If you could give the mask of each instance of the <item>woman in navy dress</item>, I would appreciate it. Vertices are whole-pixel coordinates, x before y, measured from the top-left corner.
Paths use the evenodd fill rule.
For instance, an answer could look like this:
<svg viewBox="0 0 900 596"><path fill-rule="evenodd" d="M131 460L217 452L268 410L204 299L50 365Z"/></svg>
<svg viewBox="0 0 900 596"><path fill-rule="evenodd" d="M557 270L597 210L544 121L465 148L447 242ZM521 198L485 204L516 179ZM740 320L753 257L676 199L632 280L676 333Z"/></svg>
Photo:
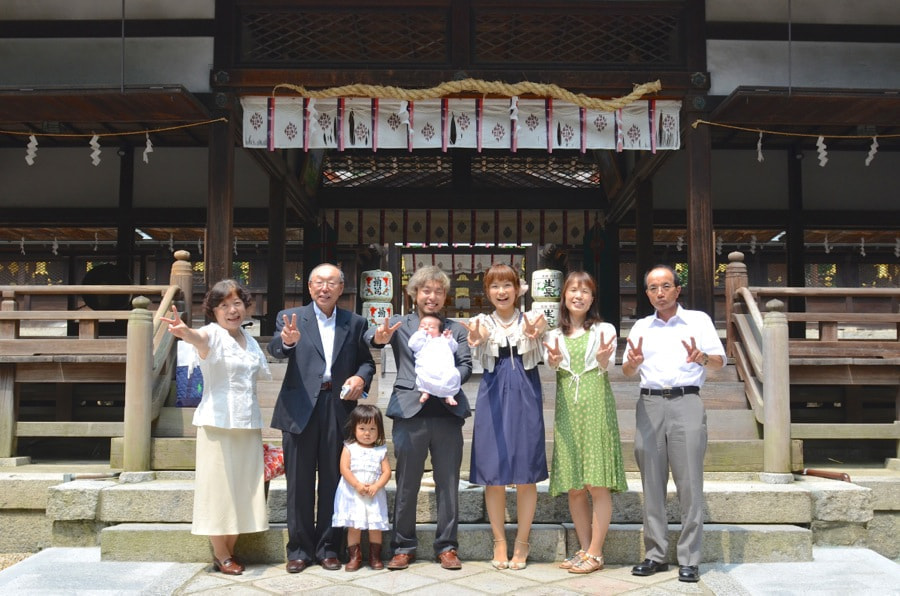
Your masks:
<svg viewBox="0 0 900 596"><path fill-rule="evenodd" d="M541 359L542 335L547 325L542 314L534 315L521 312L516 305L525 285L520 282L517 272L509 265L495 264L486 273L484 279L485 292L495 309L490 315L481 314L470 320L468 340L474 359L480 361L484 370L476 402L470 472L470 482L485 486L485 501L494 541L493 566L498 569L525 569L529 550L529 537L537 503L537 483L548 478L541 386L537 365ZM513 556L509 559L504 526L507 485L516 485L518 521Z"/></svg>

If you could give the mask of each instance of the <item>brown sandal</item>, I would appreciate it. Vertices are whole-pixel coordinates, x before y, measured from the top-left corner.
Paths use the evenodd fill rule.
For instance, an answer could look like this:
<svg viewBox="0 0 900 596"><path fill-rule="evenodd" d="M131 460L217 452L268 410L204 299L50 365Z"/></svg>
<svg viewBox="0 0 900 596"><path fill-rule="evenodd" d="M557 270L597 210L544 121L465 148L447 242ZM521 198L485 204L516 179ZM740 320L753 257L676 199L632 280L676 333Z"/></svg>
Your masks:
<svg viewBox="0 0 900 596"><path fill-rule="evenodd" d="M596 556L585 553L585 555L569 569L569 573L582 574L588 574L603 569L604 565L602 554L601 556Z"/></svg>
<svg viewBox="0 0 900 596"><path fill-rule="evenodd" d="M584 550L579 549L576 553L567 558L561 563L559 564L559 568L564 569L570 569L578 562L583 558L585 554Z"/></svg>

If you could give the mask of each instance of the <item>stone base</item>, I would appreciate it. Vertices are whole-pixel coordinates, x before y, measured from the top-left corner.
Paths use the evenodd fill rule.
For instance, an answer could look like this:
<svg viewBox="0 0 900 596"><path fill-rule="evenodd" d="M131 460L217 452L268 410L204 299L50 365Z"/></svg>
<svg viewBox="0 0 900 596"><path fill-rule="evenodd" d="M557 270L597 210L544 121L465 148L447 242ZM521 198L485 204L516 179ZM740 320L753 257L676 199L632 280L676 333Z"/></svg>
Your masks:
<svg viewBox="0 0 900 596"><path fill-rule="evenodd" d="M27 465L31 465L31 458L27 456L18 456L14 457L6 457L0 458L0 468L9 467L15 467Z"/></svg>

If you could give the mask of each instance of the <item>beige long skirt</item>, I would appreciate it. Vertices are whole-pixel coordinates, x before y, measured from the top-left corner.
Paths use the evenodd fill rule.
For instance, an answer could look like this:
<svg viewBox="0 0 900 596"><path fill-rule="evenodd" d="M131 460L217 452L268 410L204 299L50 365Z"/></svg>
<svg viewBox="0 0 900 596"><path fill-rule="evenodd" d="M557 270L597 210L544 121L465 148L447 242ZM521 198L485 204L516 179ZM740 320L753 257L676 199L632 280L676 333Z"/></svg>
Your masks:
<svg viewBox="0 0 900 596"><path fill-rule="evenodd" d="M264 491L264 474L261 429L226 429L208 426L197 427L196 452L196 465L192 533L198 535L230 535L263 531L268 529L267 510Z"/></svg>

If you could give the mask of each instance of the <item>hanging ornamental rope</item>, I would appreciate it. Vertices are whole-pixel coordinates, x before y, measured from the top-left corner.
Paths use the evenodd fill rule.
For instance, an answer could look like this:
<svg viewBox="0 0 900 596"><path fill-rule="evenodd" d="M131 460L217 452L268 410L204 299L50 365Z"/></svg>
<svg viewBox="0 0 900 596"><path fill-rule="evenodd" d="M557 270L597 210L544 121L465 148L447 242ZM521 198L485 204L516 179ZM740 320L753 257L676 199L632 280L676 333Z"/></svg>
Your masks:
<svg viewBox="0 0 900 596"><path fill-rule="evenodd" d="M764 134L768 135L801 138L816 138L817 157L821 168L828 163L826 139L868 139L872 140L865 162L866 167L870 165L878 151L878 138L900 138L900 134L862 135L823 135L812 133L795 133L754 128L697 119L690 125L695 129L701 124L711 126L759 134L757 145L757 159L760 163L765 160L762 154L762 142Z"/></svg>
<svg viewBox="0 0 900 596"><path fill-rule="evenodd" d="M144 135L146 139L145 148L143 154L143 161L149 164L149 153L153 153L153 146L149 137L149 133L160 133L190 128L220 122L228 122L227 118L221 117L215 119L179 125L133 131L105 133L42 133L0 130L0 134L20 136L27 136L29 141L26 147L25 161L29 166L34 165L38 149L37 137L76 138L90 138L89 146L92 150L90 157L94 166L98 166L101 161L100 156L101 152L99 142L100 138L115 137L121 137L135 135Z"/></svg>
<svg viewBox="0 0 900 596"><path fill-rule="evenodd" d="M633 91L623 97L607 100L574 93L554 84L535 83L526 81L512 84L496 81L488 81L477 79L466 79L458 81L449 81L428 89L408 89L391 86L360 84L352 84L315 91L311 91L302 86L285 83L277 84L272 91L273 98L279 89L290 89L302 97L317 99L344 97L359 97L393 99L412 101L439 98L455 94L478 92L487 95L500 95L510 97L528 94L562 100L580 107L608 111L612 111L622 108L648 94L660 91L662 87L659 80L651 82L635 85Z"/></svg>
<svg viewBox="0 0 900 596"><path fill-rule="evenodd" d="M544 149L551 153L556 149L585 151L594 149L655 151L679 149L681 100L640 99L660 89L659 81L637 85L631 94L617 99L600 99L572 93L556 85L525 82L513 84L467 79L449 82L427 89L404 89L396 87L356 84L314 91L287 83L278 84L268 96L242 96L243 118L243 144L244 148L287 149L369 149L376 152L380 149L430 149L473 148L480 152L484 149ZM276 96L277 90L292 89L297 95Z"/></svg>

